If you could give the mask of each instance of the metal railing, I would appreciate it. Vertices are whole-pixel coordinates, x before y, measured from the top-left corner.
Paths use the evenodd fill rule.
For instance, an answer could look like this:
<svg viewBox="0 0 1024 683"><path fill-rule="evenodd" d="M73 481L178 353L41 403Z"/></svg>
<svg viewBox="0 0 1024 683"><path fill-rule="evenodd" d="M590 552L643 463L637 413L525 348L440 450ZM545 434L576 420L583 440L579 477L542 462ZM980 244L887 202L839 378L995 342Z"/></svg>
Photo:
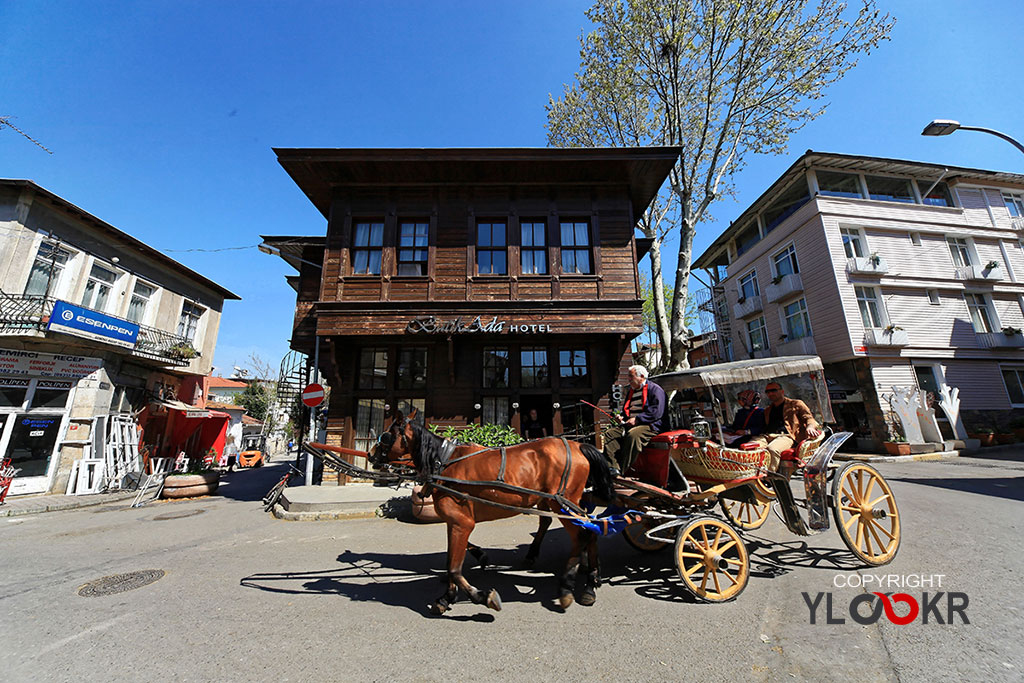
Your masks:
<svg viewBox="0 0 1024 683"><path fill-rule="evenodd" d="M9 294L0 290L0 335L14 335L31 331L46 331L56 299L48 296L23 294L19 295ZM133 355L152 359L178 366L187 366L191 359L201 356L199 351L194 349L187 338L156 328L138 324L139 332L135 346L132 350ZM115 316L109 316L130 324L137 324L126 319Z"/></svg>

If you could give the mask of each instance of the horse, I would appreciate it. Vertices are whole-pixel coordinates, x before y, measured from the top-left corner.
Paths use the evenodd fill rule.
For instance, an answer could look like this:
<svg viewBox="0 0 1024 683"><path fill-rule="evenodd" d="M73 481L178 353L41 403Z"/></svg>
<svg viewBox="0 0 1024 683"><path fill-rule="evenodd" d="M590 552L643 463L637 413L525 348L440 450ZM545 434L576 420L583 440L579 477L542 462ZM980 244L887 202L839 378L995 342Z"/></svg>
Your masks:
<svg viewBox="0 0 1024 683"><path fill-rule="evenodd" d="M562 515L568 510L581 514L580 501L589 482L597 498L610 501L614 494L610 468L602 453L593 446L558 437L551 437L503 448L481 448L474 445L457 445L434 434L413 420L415 412L403 419L400 413L380 436L372 453L374 465L412 461L414 468L432 485L435 509L447 526L447 591L428 607L432 613L439 615L451 610L461 588L474 604L483 604L499 612L503 604L496 590L481 591L469 583L462 572L469 537L477 523L511 517L534 508ZM571 606L582 558L586 561L587 572L579 603L588 606L594 604L600 581L596 535L564 517L559 517L572 543L565 568L559 580L559 605L564 610Z"/></svg>

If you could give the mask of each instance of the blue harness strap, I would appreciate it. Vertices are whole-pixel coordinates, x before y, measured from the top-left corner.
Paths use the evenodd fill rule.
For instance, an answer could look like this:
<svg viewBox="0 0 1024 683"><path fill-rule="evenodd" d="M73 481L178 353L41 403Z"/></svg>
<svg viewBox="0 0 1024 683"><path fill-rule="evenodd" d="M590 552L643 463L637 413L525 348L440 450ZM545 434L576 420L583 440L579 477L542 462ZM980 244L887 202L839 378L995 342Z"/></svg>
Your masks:
<svg viewBox="0 0 1024 683"><path fill-rule="evenodd" d="M642 520L643 516L639 512L622 508L608 508L603 515L595 517L589 515L585 517L572 514L569 510L562 508L563 514L571 515L573 523L596 534L603 536L613 535L620 532L629 526Z"/></svg>

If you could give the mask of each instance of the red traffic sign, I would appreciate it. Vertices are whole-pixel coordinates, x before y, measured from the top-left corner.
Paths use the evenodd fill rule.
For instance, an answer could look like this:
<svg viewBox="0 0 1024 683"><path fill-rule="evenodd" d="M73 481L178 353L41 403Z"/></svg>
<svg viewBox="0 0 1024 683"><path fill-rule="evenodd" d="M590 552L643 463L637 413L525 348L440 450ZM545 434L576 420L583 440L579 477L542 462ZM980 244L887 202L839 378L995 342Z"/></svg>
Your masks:
<svg viewBox="0 0 1024 683"><path fill-rule="evenodd" d="M301 398L302 402L307 406L311 407L315 407L319 405L323 402L325 395L324 388L320 385L316 383L311 383L302 391Z"/></svg>

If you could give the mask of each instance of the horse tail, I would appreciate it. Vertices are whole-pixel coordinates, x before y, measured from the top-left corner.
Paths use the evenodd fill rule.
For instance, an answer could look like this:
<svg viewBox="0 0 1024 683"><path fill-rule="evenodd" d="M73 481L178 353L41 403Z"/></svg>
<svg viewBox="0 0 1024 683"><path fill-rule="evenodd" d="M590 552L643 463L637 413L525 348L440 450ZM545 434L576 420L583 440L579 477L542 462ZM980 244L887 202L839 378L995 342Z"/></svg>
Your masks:
<svg viewBox="0 0 1024 683"><path fill-rule="evenodd" d="M588 479L588 484L593 487L594 493L602 500L612 500L614 496L613 480L608 462L601 451L591 444L583 443L580 448L590 465L590 473Z"/></svg>

